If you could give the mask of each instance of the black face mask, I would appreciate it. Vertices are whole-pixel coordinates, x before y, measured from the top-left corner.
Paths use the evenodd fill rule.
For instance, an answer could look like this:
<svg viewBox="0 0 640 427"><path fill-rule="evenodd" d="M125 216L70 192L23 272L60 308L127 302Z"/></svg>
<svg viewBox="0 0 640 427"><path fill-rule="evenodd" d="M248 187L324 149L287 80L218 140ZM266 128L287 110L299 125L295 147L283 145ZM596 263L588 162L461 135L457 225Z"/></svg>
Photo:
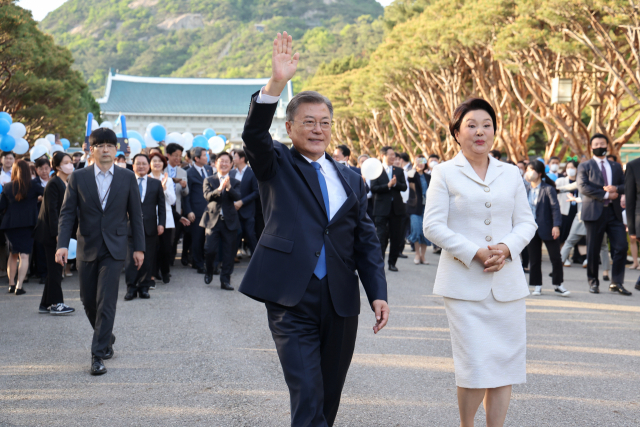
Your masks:
<svg viewBox="0 0 640 427"><path fill-rule="evenodd" d="M598 148L593 148L592 151L595 156L600 157L605 156L607 153L607 148L605 147L600 147Z"/></svg>

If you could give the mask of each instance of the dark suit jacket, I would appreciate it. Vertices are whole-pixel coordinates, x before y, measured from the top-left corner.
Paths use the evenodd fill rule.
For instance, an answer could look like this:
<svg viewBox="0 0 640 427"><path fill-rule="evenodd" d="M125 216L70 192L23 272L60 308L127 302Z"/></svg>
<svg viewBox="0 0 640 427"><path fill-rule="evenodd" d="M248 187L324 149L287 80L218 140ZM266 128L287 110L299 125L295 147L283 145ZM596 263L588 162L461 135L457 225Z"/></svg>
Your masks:
<svg viewBox="0 0 640 427"><path fill-rule="evenodd" d="M44 190L37 178L31 181L26 198L16 202L13 189L13 185L10 183L5 184L0 199L0 212L6 210L0 226L0 229L10 229L26 227L34 227L38 219L38 196L42 196Z"/></svg>
<svg viewBox="0 0 640 427"><path fill-rule="evenodd" d="M141 202L141 206L144 230L146 236L157 236L157 226L162 224L163 228L166 224L166 209L164 193L161 181L151 177L147 177L147 186L144 201ZM151 250L153 248L147 248L147 250Z"/></svg>
<svg viewBox="0 0 640 427"><path fill-rule="evenodd" d="M241 185L239 181L233 178L230 179L231 186L230 190L223 189L219 191L220 181L217 174L207 178L203 185L203 194L208 203L207 208L203 215L199 225L208 231L212 229L218 221L221 210L224 216L224 223L229 230L237 230L240 226L238 215L238 211L235 209L234 202L241 199L240 187Z"/></svg>
<svg viewBox="0 0 640 427"><path fill-rule="evenodd" d="M37 241L41 243L55 244L58 233L58 229L59 217L66 189L66 186L63 180L54 175L46 185L36 227L34 231L34 236Z"/></svg>
<svg viewBox="0 0 640 427"><path fill-rule="evenodd" d="M603 204L605 192L603 188L604 182L601 170L596 161L592 159L579 165L577 175L577 183L580 193L582 193L582 201L581 220L586 221L595 221L599 219L602 213L604 205ZM625 194L625 189L624 178L622 168L619 163L609 162L612 172L612 182L608 185L613 185L617 187L617 191L619 195ZM620 202L620 196L611 202L617 219L622 222L622 210Z"/></svg>
<svg viewBox="0 0 640 427"><path fill-rule="evenodd" d="M75 171L70 175L59 220L58 239L57 248L68 248L75 220L79 219L77 238L77 261L91 262L95 260L103 243L106 245L112 257L116 260L125 260L127 252L128 221L131 225L134 251L145 251L145 241L140 196L135 174L127 169L115 166L110 189L104 211L101 206L94 171L97 166L93 165Z"/></svg>
<svg viewBox="0 0 640 427"><path fill-rule="evenodd" d="M398 167L393 166L393 174L396 178L396 186L388 188L389 178L385 170L377 179L371 181L371 190L373 194L374 204L373 212L374 216L389 216L393 207L393 212L397 215L404 215L406 211L406 207L402 199L401 192L407 190L407 183L406 183L403 169Z"/></svg>
<svg viewBox="0 0 640 427"><path fill-rule="evenodd" d="M204 180L195 167L190 167L187 171L187 178L189 190L189 194L182 200L183 204L183 214L185 217L192 212L198 217L199 217L203 214L207 207L207 202L204 198L203 193L203 184ZM211 167L205 164L204 168L207 176L211 176L213 173Z"/></svg>
<svg viewBox="0 0 640 427"><path fill-rule="evenodd" d="M553 240L552 233L552 227L562 227L562 217L556 191L553 187L548 184L541 182L536 205L536 222L538 226L537 231L538 234L542 240ZM533 191L530 187L527 192Z"/></svg>
<svg viewBox="0 0 640 427"><path fill-rule="evenodd" d="M244 203L238 211L241 218L246 219L251 218L255 216L256 203L255 202L259 197L259 193L258 182L252 169L247 166L240 183L240 192L241 196L240 200ZM236 177L237 170L233 170L229 172L232 178Z"/></svg>
<svg viewBox="0 0 640 427"><path fill-rule="evenodd" d="M360 175L361 175L361 170L360 168L349 165L348 167L353 171Z"/></svg>
<svg viewBox="0 0 640 427"><path fill-rule="evenodd" d="M626 213L629 236L630 235L637 236L637 232L636 215L640 213L640 194L640 159L636 159L626 164L625 183Z"/></svg>
<svg viewBox="0 0 640 427"><path fill-rule="evenodd" d="M316 169L295 150L272 140L269 131L277 104L256 104L257 92L253 97L243 133L244 148L259 184L265 222L265 228L253 255L239 290L250 297L290 307L300 302L312 277L321 249L325 245L328 284L333 304L337 314L344 317L358 315L360 310L359 278L365 289L369 302L387 299L387 288L380 246L373 223L366 214L367 198L362 178L346 166L336 163L325 153L326 158L335 166L348 198L329 222L327 216Z"/></svg>

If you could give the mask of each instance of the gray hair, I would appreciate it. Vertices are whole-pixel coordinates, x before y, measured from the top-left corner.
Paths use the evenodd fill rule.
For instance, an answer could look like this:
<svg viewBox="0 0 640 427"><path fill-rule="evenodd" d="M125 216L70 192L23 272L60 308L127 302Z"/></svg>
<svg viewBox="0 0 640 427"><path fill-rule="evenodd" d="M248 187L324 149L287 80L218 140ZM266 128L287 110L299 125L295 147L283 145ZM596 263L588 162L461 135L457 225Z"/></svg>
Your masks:
<svg viewBox="0 0 640 427"><path fill-rule="evenodd" d="M298 108L302 104L325 104L328 108L330 113L330 117L333 118L333 107L331 101L326 97L317 92L313 91L303 91L294 96L289 103L287 107L286 114L286 121L293 121Z"/></svg>
<svg viewBox="0 0 640 427"><path fill-rule="evenodd" d="M206 152L205 148L201 147L195 147L191 149L191 159L200 158L204 150Z"/></svg>

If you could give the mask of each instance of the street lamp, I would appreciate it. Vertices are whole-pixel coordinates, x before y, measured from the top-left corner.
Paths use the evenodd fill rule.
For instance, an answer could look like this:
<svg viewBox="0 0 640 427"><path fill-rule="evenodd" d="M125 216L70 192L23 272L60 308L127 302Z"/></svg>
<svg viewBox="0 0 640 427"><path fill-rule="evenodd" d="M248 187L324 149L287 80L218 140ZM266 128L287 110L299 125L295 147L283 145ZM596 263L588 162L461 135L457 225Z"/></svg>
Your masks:
<svg viewBox="0 0 640 427"><path fill-rule="evenodd" d="M552 95L551 100L552 104L570 104L572 99L573 81L571 78L562 78L556 77L552 79Z"/></svg>

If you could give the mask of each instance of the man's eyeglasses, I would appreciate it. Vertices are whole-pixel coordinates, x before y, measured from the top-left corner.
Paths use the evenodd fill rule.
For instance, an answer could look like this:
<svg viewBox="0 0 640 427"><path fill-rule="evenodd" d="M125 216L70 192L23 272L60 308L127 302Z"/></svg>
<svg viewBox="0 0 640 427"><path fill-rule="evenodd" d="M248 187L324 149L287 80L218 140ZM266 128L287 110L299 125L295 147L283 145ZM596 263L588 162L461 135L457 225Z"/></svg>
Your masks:
<svg viewBox="0 0 640 427"><path fill-rule="evenodd" d="M333 122L329 121L324 121L318 122L311 120L306 120L301 122L305 130L314 130L319 123L321 129L324 131L328 130L332 128ZM292 123L295 121L291 121Z"/></svg>

